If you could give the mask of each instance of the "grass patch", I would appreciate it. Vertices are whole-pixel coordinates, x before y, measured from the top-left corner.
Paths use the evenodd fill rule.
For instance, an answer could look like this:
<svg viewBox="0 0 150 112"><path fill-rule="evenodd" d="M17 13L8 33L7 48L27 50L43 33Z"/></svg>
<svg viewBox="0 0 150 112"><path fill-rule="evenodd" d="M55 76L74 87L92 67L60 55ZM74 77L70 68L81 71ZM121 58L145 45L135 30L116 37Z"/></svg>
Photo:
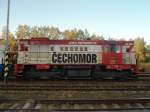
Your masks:
<svg viewBox="0 0 150 112"><path fill-rule="evenodd" d="M144 69L144 72L150 72L150 63L142 63L138 65L140 69Z"/></svg>

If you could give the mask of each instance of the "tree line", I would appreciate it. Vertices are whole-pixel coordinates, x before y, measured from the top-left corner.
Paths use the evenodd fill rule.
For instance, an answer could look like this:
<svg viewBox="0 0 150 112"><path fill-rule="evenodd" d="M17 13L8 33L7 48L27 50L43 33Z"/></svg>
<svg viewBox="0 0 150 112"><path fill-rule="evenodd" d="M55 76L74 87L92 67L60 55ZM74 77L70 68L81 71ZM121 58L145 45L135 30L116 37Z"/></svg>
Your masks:
<svg viewBox="0 0 150 112"><path fill-rule="evenodd" d="M81 40L87 39L89 38L93 40L97 39L99 40L103 40L104 38L105 37L94 34L90 35L87 29L83 30L74 28L75 29L67 30L63 31L63 32L59 30L59 28L51 26L52 27L48 26L34 26L32 27L28 25L19 25L16 30L15 35L12 35L12 33L10 33L10 37L16 37L18 39L28 39L30 37L48 37L49 39L53 39L57 40L61 39L70 40L70 39L72 40L81 39L79 40L83 39ZM6 29L4 26L2 33L2 37L5 37Z"/></svg>
<svg viewBox="0 0 150 112"><path fill-rule="evenodd" d="M51 26L34 26L32 27L28 25L19 25L16 30L14 34L10 32L9 35L9 42L10 50L11 50L15 51L13 50L17 49L17 40L20 39L28 39L30 37L48 37L50 39L58 40L62 39L69 40L88 40L86 39L95 40L104 40L106 39L102 36L94 34L90 35L90 34L87 29L84 30L80 29L76 29L76 28L69 30L68 29L63 31L64 32L60 31L60 29L59 28ZM148 57L145 56L144 51L150 51L150 44L148 45L145 44L144 38L138 37L134 40L135 44L135 48L137 61L140 63L143 62L150 62L150 59L149 55ZM5 38L6 36L6 28L4 27L2 31L2 38ZM109 40L113 40L113 38L109 38ZM123 38L119 40L125 40Z"/></svg>

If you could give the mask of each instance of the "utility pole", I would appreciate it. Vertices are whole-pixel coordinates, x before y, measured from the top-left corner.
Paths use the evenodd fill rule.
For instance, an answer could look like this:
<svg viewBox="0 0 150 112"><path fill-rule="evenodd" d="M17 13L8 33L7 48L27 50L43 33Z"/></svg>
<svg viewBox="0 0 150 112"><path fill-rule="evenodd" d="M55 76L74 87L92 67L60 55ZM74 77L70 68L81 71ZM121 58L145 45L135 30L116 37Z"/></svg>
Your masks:
<svg viewBox="0 0 150 112"><path fill-rule="evenodd" d="M6 32L6 43L5 56L4 70L4 83L7 83L8 76L9 70L9 66L8 68L9 64L8 60L9 58L8 52L9 48L9 23L10 9L10 0L7 0L7 19Z"/></svg>
<svg viewBox="0 0 150 112"><path fill-rule="evenodd" d="M9 35L9 22L10 10L10 0L8 0L7 9L7 26L6 35L6 39L7 43L6 46L8 49L8 45Z"/></svg>

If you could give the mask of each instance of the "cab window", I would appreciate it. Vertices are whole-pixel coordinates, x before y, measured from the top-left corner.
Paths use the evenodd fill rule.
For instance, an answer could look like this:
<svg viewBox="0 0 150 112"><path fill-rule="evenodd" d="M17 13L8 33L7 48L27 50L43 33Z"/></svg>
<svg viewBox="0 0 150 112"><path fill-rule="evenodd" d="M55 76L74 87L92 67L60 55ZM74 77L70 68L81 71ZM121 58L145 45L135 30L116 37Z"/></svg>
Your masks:
<svg viewBox="0 0 150 112"><path fill-rule="evenodd" d="M110 44L109 47L109 52L113 52L118 53L120 52L120 46L119 46L115 44Z"/></svg>

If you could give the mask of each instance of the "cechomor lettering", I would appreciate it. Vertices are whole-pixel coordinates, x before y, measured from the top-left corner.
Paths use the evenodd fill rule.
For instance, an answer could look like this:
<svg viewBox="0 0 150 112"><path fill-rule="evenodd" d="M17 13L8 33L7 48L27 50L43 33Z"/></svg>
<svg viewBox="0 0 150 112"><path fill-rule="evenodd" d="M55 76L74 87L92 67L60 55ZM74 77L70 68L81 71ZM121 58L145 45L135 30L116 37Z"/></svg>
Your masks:
<svg viewBox="0 0 150 112"><path fill-rule="evenodd" d="M92 54L92 63L97 63L97 55L96 54Z"/></svg>
<svg viewBox="0 0 150 112"><path fill-rule="evenodd" d="M58 54L54 53L52 55L52 61L53 63L57 63L57 55Z"/></svg>
<svg viewBox="0 0 150 112"><path fill-rule="evenodd" d="M87 54L89 53L85 54L81 53L83 54L72 54L68 53L70 54L63 53L65 54L61 53L63 54L60 53L56 54L58 53L54 53L53 55L52 53L52 63L59 64L74 64L72 63L77 64L85 64L83 63L87 64L86 63L88 64L93 63L97 63L97 59L96 61L97 57L97 55L95 54Z"/></svg>
<svg viewBox="0 0 150 112"><path fill-rule="evenodd" d="M67 54L63 54L63 58L62 56L63 60L64 61L62 62L67 63Z"/></svg>

